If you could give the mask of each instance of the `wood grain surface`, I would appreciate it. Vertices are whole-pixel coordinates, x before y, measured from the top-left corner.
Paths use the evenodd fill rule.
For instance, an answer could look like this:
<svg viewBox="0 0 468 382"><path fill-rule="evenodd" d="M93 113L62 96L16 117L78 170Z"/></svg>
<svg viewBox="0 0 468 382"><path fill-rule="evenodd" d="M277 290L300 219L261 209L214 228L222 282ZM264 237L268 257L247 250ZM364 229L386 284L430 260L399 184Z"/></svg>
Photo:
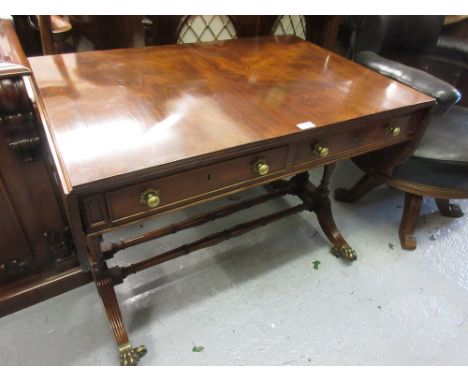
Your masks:
<svg viewBox="0 0 468 382"><path fill-rule="evenodd" d="M97 182L185 161L197 161L207 156L264 142L279 141L291 135L305 133L296 126L307 121L316 129L346 121L374 118L380 114L392 111L402 114L427 107L433 99L305 41L290 36L274 37L270 36L204 44L175 45L34 57L30 61L45 108L47 126L51 131L70 190Z"/></svg>

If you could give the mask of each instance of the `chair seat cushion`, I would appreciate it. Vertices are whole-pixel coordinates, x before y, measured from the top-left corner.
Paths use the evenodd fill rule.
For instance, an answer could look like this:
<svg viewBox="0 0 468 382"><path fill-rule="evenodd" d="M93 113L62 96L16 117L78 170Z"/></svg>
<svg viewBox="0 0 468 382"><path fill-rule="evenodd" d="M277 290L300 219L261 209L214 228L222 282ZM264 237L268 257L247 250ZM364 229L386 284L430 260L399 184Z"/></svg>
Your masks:
<svg viewBox="0 0 468 382"><path fill-rule="evenodd" d="M443 114L433 116L430 121L426 131L413 157L452 162L462 164L468 164L468 108L453 106Z"/></svg>
<svg viewBox="0 0 468 382"><path fill-rule="evenodd" d="M420 158L412 157L394 170L393 179L401 180L423 185L447 189L453 190L466 191L468 196L468 164L459 164L451 162Z"/></svg>

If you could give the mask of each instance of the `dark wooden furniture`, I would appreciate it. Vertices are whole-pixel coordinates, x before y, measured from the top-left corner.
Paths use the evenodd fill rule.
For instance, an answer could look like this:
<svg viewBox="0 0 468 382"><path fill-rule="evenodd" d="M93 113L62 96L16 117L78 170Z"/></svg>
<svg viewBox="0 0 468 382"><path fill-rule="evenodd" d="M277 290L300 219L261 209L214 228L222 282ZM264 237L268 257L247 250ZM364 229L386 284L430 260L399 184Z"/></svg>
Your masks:
<svg viewBox="0 0 468 382"><path fill-rule="evenodd" d="M63 53L71 50L81 51L139 47L151 45L173 44L184 41L184 37L193 37L185 40L192 42L198 32L202 41L209 40L250 37L275 34L293 34L329 49L333 48L338 31L340 16L313 15L295 16L264 15L202 16L179 15L175 16L167 15L152 16L132 15L71 15L66 17L72 26L72 31L52 34L50 24L50 16L14 16L16 29L25 50L28 56L41 55L42 52L53 53ZM193 29L186 35L188 23L192 25ZM58 36L62 36L60 44Z"/></svg>
<svg viewBox="0 0 468 382"><path fill-rule="evenodd" d="M240 39L206 44L188 44L35 57L30 59L34 80L31 90L50 150L50 157L83 271L91 270L118 345L122 365L134 365L147 350L143 347L132 348L122 318L114 287L133 273L242 234L273 221L304 210L315 212L336 256L352 261L356 259L356 254L339 232L333 220L328 195L328 183L337 160L358 156L375 163L383 172L388 171L411 154L424 129L433 99L296 37L283 36ZM108 268L106 260L125 248L204 223L262 203L288 193L298 196L300 203L288 209L241 224L131 265ZM253 187L270 183L272 190L257 198L229 205L123 242L107 243L101 238L105 232L171 211ZM307 169L324 165L323 181L317 187L308 181Z"/></svg>
<svg viewBox="0 0 468 382"><path fill-rule="evenodd" d="M48 54L63 53L63 43L67 38L72 36L72 26L68 21L61 17L53 15L42 15L37 17L38 22L37 23L40 36L43 54Z"/></svg>
<svg viewBox="0 0 468 382"><path fill-rule="evenodd" d="M145 33L144 16L140 15L69 15L68 17L73 27L73 33L76 47L80 50L98 50L122 48L140 47L145 46Z"/></svg>
<svg viewBox="0 0 468 382"><path fill-rule="evenodd" d="M450 199L468 199L468 109L455 106L449 113L432 117L423 140L412 157L397 167L389 174L382 174L370 164L360 162L359 158L355 159L356 164L366 173L351 189L340 188L335 190L335 199L344 202L353 203L359 200L378 186L384 184L404 192L404 208L399 227L399 236L401 247L408 250L414 250L417 245L415 234L416 227L420 216L423 198L433 198L441 215L453 218L463 217L463 212L458 204L451 203Z"/></svg>
<svg viewBox="0 0 468 382"><path fill-rule="evenodd" d="M144 352L143 347L131 348L113 287L130 274L240 234L295 212L306 210L314 210L337 255L353 261L355 253L339 233L332 219L327 187L334 163L338 160L380 149L379 155L386 157L377 163L387 170L409 155L422 131L425 117L434 100L374 73L309 43L292 37L266 37L199 45L180 45L39 57L30 60L37 83L38 97L56 166L77 249L84 269L91 269L118 344L122 364L135 364ZM287 210L248 222L129 266L107 267L106 260L121 249L217 218L286 193L296 194L303 203ZM202 202L247 188L273 182L276 189L272 194L212 212L122 243L102 243L102 233L168 211ZM326 164L322 185L316 187L307 181L306 169ZM289 181L278 181L290 175L296 175Z"/></svg>
<svg viewBox="0 0 468 382"><path fill-rule="evenodd" d="M355 16L360 22L359 32L352 41L357 50L355 58L360 64L436 98L437 104L424 135L412 157L397 167L391 173L381 174L372 164L355 159L355 163L366 173L350 190L341 189L335 190L335 199L345 202L355 202L378 186L385 183L390 186L405 192L405 205L399 229L400 240L402 248L411 250L416 248L415 229L419 216L423 197L434 198L440 213L444 216L456 218L464 215L458 205L450 203L450 199L468 198L468 111L467 107L453 106L458 102L462 105L464 99L461 95L465 89L463 78L467 78L468 40L440 35L444 16ZM443 80L460 85L461 92ZM408 63L416 67L403 65ZM423 72L415 68L424 68Z"/></svg>
<svg viewBox="0 0 468 382"><path fill-rule="evenodd" d="M49 149L42 131L30 89L33 85L30 75L29 62L23 53L10 22L3 20L0 25L0 218L0 316L7 314L63 292L89 281L91 276L83 273L75 255L73 243L65 215L55 189L55 184L50 172Z"/></svg>
<svg viewBox="0 0 468 382"><path fill-rule="evenodd" d="M16 311L90 281L90 273L82 272L78 266L73 243L64 214L57 203L56 186L49 168L46 140L40 138L42 131L41 123L33 112L35 102L19 102L28 96L26 86L29 82L29 70L25 69L26 77L13 73L2 72L1 89L1 142L4 148L0 154L2 159L1 166L0 226L4 233L0 238L0 316ZM72 33L79 45L88 49L104 49L141 46L145 45L145 24L148 32L148 19L141 16L129 16L69 16L75 30L64 24L57 29L52 24L51 16L14 16L15 28L21 40L20 44L10 23L3 20L0 31L2 37L1 52L2 68L6 68L5 63L14 63L28 67L28 62L22 49L30 56L63 52L63 40ZM240 35L255 35L258 20L269 19L268 29L261 32L268 35L279 16L233 16ZM313 26L308 33L319 43L330 41L333 36L329 31L334 19L330 16L306 16L309 26L309 17L313 18ZM159 20L171 19L171 16L159 16ZM32 146L22 152L22 146ZM176 17L180 22L185 17ZM65 51L73 47L67 46Z"/></svg>
<svg viewBox="0 0 468 382"><path fill-rule="evenodd" d="M74 49L74 43L72 27L65 17L45 15L38 16L32 15L13 15L15 29L21 43L23 50L28 57L45 54L63 53Z"/></svg>

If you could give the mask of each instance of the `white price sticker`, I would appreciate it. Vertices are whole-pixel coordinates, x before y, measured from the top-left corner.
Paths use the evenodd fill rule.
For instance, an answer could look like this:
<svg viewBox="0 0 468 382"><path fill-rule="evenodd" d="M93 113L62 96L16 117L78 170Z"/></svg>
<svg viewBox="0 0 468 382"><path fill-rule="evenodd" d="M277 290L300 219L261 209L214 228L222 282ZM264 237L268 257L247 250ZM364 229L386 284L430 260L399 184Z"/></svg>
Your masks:
<svg viewBox="0 0 468 382"><path fill-rule="evenodd" d="M306 121L308 122L303 122L296 125L296 126L302 130L312 128L316 126L315 124L310 121Z"/></svg>

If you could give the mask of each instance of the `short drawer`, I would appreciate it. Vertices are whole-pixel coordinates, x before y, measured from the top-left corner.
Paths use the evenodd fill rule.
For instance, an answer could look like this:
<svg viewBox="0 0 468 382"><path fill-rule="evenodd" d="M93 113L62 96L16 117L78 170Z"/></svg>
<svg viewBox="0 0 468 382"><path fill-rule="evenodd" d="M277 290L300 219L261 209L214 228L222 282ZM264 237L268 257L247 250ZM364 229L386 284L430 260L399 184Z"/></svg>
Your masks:
<svg viewBox="0 0 468 382"><path fill-rule="evenodd" d="M280 147L255 153L213 164L167 176L143 182L106 193L104 197L108 210L108 219L110 223L117 222L123 219L137 218L150 212L168 208L174 204L181 204L185 201L189 202L195 198L228 187L233 187L244 182L258 178L266 177L285 169L288 150L288 146ZM86 203L96 203L96 196L84 200L86 212ZM89 218L94 216L87 214L88 220L87 225L93 228L93 223Z"/></svg>
<svg viewBox="0 0 468 382"><path fill-rule="evenodd" d="M381 148L406 139L412 134L409 128L409 123L411 116L404 116L385 122L376 123L344 129L342 132L328 135L318 135L298 144L296 150L294 158L293 165L295 167L315 161L325 161L329 158L344 154L353 155L365 147L369 152L369 146L375 146L375 149Z"/></svg>

